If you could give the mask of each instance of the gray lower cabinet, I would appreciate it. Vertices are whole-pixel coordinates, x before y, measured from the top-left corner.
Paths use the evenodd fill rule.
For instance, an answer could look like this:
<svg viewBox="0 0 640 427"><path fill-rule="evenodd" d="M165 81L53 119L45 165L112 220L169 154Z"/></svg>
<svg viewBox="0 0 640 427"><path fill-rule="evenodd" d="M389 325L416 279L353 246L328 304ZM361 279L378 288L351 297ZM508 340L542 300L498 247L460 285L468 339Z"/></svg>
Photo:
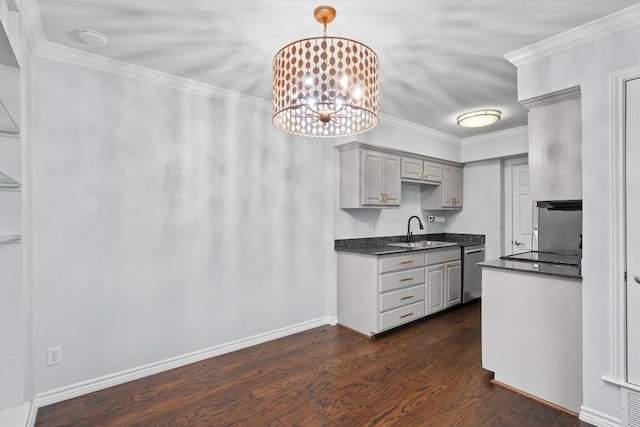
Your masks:
<svg viewBox="0 0 640 427"><path fill-rule="evenodd" d="M461 254L459 248L436 251L426 255L426 285L427 289L426 310L426 314L432 314L461 303Z"/></svg>
<svg viewBox="0 0 640 427"><path fill-rule="evenodd" d="M434 265L426 267L427 287L427 293L426 310L427 314L431 314L440 311L444 309L444 265Z"/></svg>
<svg viewBox="0 0 640 427"><path fill-rule="evenodd" d="M460 271L460 249L455 248L419 251L398 254L377 256L346 252L338 252L338 323L369 336L382 332L460 303L461 288Z"/></svg>
<svg viewBox="0 0 640 427"><path fill-rule="evenodd" d="M462 299L461 276L461 260L449 262L444 265L445 277L445 296L446 294L445 308L447 308L461 303Z"/></svg>

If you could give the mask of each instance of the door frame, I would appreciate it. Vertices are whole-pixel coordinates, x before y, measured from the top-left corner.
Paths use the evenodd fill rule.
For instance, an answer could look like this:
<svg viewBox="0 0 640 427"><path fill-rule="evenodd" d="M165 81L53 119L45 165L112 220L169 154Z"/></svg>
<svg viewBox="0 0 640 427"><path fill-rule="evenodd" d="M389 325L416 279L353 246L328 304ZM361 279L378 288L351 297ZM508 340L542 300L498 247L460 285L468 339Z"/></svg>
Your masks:
<svg viewBox="0 0 640 427"><path fill-rule="evenodd" d="M625 135L625 82L640 77L640 66L635 66L611 75L611 106L612 172L612 218L611 231L613 251L612 258L613 267L612 272L612 343L610 357L611 370L609 376L602 376L606 380L638 391L638 387L627 383L626 365L627 361L626 328L626 222L625 218L626 204L625 183L626 179L625 162L626 158Z"/></svg>
<svg viewBox="0 0 640 427"><path fill-rule="evenodd" d="M503 216L504 218L503 239L501 251L501 255L506 255L507 249L511 247L511 243L513 239L513 211L512 206L513 202L512 191L513 184L512 179L512 170L514 165L528 164L528 156L525 155L514 158L505 159L503 162L503 184L504 206Z"/></svg>

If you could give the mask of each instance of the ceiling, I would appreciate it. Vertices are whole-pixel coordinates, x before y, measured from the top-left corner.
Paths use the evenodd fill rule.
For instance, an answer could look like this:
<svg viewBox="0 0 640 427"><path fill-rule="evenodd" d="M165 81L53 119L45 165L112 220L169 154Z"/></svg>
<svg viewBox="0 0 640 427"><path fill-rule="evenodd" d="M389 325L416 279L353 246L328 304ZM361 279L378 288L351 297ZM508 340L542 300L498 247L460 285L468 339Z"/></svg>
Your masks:
<svg viewBox="0 0 640 427"><path fill-rule="evenodd" d="M368 45L378 53L380 64L380 112L459 137L467 137L526 125L526 110L517 103L516 68L504 59L505 54L633 5L638 4L637 0L335 0L329 2L303 0L37 0L46 41L63 45L267 100L271 98L271 62L274 54L283 46L297 39L320 36L323 30L312 16L313 8L328 3L337 9L337 18L328 26L328 35L352 38ZM503 111L503 121L485 128L467 129L456 126L456 115L478 108L496 108ZM83 43L76 34L79 28L95 29L108 37L108 45L99 49Z"/></svg>

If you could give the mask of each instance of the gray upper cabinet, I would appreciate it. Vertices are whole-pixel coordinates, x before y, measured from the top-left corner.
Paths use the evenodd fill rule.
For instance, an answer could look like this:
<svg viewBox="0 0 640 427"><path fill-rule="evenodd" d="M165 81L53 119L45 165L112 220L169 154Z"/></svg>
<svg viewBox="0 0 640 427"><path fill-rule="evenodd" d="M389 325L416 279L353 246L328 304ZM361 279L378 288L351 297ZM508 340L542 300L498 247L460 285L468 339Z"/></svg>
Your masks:
<svg viewBox="0 0 640 427"><path fill-rule="evenodd" d="M413 182L428 182L439 183L442 179L442 164L437 162L402 156L402 180Z"/></svg>
<svg viewBox="0 0 640 427"><path fill-rule="evenodd" d="M400 205L401 199L401 159L399 155L361 148L357 145L339 146L340 154L340 208L375 208L396 207Z"/></svg>
<svg viewBox="0 0 640 427"><path fill-rule="evenodd" d="M402 157L402 169L401 178L404 180L418 181L422 181L423 177L423 161L421 160L408 157Z"/></svg>
<svg viewBox="0 0 640 427"><path fill-rule="evenodd" d="M421 205L423 210L458 210L463 208L463 176L462 167L449 164L442 164L442 179L440 185L424 186L421 190Z"/></svg>
<svg viewBox="0 0 640 427"><path fill-rule="evenodd" d="M340 209L361 208L377 208L398 207L401 203L401 182L421 183L422 209L438 210L447 209L462 209L462 164L442 161L417 154L356 142L337 146L340 164Z"/></svg>
<svg viewBox="0 0 640 427"><path fill-rule="evenodd" d="M582 200L582 129L580 89L577 87L521 102L528 109L529 155L530 196L532 201L577 200Z"/></svg>
<svg viewBox="0 0 640 427"><path fill-rule="evenodd" d="M442 172L443 164L430 161L424 161L423 163L424 177L424 181L433 182L442 182Z"/></svg>

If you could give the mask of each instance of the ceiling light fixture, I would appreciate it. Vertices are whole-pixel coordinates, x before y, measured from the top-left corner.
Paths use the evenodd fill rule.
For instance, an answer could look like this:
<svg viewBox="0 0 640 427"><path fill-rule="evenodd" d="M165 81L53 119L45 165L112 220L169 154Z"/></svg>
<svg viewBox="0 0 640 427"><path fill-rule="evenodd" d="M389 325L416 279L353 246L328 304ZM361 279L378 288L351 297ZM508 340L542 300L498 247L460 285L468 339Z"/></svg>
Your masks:
<svg viewBox="0 0 640 427"><path fill-rule="evenodd" d="M314 17L323 27L323 36L299 40L289 44L276 53L273 60L273 125L280 130L297 135L315 137L340 137L362 133L372 129L378 124L378 58L375 52L367 46L354 40L326 35L327 24L333 21L336 15L336 10L330 6L320 6L314 10Z"/></svg>
<svg viewBox="0 0 640 427"><path fill-rule="evenodd" d="M487 126L495 123L499 121L501 117L501 111L494 109L483 109L462 114L457 117L457 125L464 127L473 128Z"/></svg>

